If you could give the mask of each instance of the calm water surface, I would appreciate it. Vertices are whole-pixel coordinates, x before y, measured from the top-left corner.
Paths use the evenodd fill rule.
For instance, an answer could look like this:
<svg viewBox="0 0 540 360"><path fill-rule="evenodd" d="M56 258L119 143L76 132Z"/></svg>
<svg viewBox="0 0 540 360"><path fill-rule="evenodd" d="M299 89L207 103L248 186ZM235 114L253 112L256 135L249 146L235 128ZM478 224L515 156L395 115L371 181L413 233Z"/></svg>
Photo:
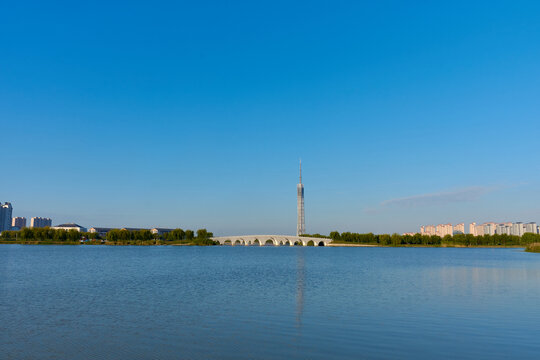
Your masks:
<svg viewBox="0 0 540 360"><path fill-rule="evenodd" d="M356 248L223 247L141 247L0 245L0 359L373 359L481 359L540 359L540 254L530 254L517 249Z"/></svg>

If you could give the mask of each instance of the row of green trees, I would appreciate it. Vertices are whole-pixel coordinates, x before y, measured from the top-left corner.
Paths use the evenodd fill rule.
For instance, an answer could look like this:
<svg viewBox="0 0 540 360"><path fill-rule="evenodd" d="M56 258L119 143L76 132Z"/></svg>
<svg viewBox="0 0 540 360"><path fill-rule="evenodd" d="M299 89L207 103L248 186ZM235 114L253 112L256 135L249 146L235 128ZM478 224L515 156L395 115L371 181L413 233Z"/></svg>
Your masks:
<svg viewBox="0 0 540 360"><path fill-rule="evenodd" d="M200 229L195 232L191 230L175 229L169 233L161 234L154 234L149 230L138 230L132 231L128 230L112 229L103 239L98 233L80 232L73 230L53 229L49 227L43 228L24 228L19 231L3 231L0 235L0 242L35 243L44 243L75 244L83 242L92 244L133 245L177 244L210 245L218 244L210 239L214 235L205 229Z"/></svg>
<svg viewBox="0 0 540 360"><path fill-rule="evenodd" d="M346 232L341 233L334 231L329 235L333 242L340 243L365 244L387 246L408 246L412 245L427 246L525 246L532 243L540 242L540 235L532 233L525 233L522 237L510 235L502 234L475 236L471 234L457 234L453 236L447 235L443 237L435 235L430 236L418 234L411 235L387 234L376 235L372 233L363 234Z"/></svg>
<svg viewBox="0 0 540 360"><path fill-rule="evenodd" d="M109 231L106 236L107 243L126 244L142 244L150 242L157 244L182 244L205 245L216 245L217 243L211 240L213 233L209 232L205 229L200 229L195 232L192 230L185 230L178 228L164 234L153 234L148 230L137 230L133 231L122 229L114 229Z"/></svg>
<svg viewBox="0 0 540 360"><path fill-rule="evenodd" d="M317 233L315 234L302 234L299 236L304 237L308 237L319 238L323 238L327 239L330 237L327 235L322 235Z"/></svg>
<svg viewBox="0 0 540 360"><path fill-rule="evenodd" d="M82 232L73 229L68 231L61 229L54 229L47 227L42 228L24 228L19 231L2 231L0 239L3 241L15 241L23 243L33 243L37 242L54 243L79 243L81 239L98 240L100 236L96 233Z"/></svg>

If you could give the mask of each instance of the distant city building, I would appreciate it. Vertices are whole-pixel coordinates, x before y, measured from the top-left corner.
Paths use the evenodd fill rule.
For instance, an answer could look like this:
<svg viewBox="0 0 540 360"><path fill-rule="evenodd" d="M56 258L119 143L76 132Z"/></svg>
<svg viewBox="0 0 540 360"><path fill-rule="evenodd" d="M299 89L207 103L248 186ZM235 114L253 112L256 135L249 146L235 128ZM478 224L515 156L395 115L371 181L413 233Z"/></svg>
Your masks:
<svg viewBox="0 0 540 360"><path fill-rule="evenodd" d="M436 235L436 227L433 225L428 225L424 226L421 226L420 234L423 235L427 235L431 236L432 235Z"/></svg>
<svg viewBox="0 0 540 360"><path fill-rule="evenodd" d="M452 224L438 224L436 228L436 235L443 237L447 235L453 236L453 228Z"/></svg>
<svg viewBox="0 0 540 360"><path fill-rule="evenodd" d="M503 235L501 234L511 235L512 229L512 223L501 223L496 225L496 234Z"/></svg>
<svg viewBox="0 0 540 360"><path fill-rule="evenodd" d="M525 232L525 227L523 223L521 222L515 222L517 223L513 223L512 226L511 235L522 236Z"/></svg>
<svg viewBox="0 0 540 360"><path fill-rule="evenodd" d="M52 225L52 220L49 218L36 217L32 217L30 223L30 227L32 228L36 228L51 227Z"/></svg>
<svg viewBox="0 0 540 360"><path fill-rule="evenodd" d="M162 235L170 232L174 230L175 229L165 228L154 228L150 230L153 234Z"/></svg>
<svg viewBox="0 0 540 360"><path fill-rule="evenodd" d="M496 224L492 222L488 222L490 223L486 223L482 226L484 226L484 235L494 235L496 232Z"/></svg>
<svg viewBox="0 0 540 360"><path fill-rule="evenodd" d="M535 222L531 222L526 224L525 223L525 228L524 232L527 233L538 233L538 227L536 223Z"/></svg>
<svg viewBox="0 0 540 360"><path fill-rule="evenodd" d="M403 236L413 236L417 234L413 232L408 232L410 233L403 233Z"/></svg>
<svg viewBox="0 0 540 360"><path fill-rule="evenodd" d="M476 223L474 222L469 225L469 234L471 234L475 236L477 236L476 233Z"/></svg>
<svg viewBox="0 0 540 360"><path fill-rule="evenodd" d="M481 225L476 225L475 228L475 236L483 236L485 234L484 230L484 226L483 224Z"/></svg>
<svg viewBox="0 0 540 360"><path fill-rule="evenodd" d="M67 224L62 224L51 227L52 229L59 230L64 230L68 231L71 230L75 230L81 232L86 232L87 230L86 228L74 223L65 223Z"/></svg>
<svg viewBox="0 0 540 360"><path fill-rule="evenodd" d="M12 225L11 223L12 228L22 229L22 228L26 227L26 218L24 217L16 217L12 218Z"/></svg>
<svg viewBox="0 0 540 360"><path fill-rule="evenodd" d="M502 223L488 222L480 224L473 222L469 224L469 234L474 236L495 235L508 235L523 236L524 233L533 233L540 234L540 228L535 221L525 224L521 222L504 222ZM421 226L420 233L424 235L434 235L445 236L448 232L450 224L446 224L444 225L437 225L436 229L433 225ZM461 223L453 226L453 234L465 234L465 223Z"/></svg>
<svg viewBox="0 0 540 360"><path fill-rule="evenodd" d="M3 204L0 203L0 233L3 231L9 230L11 229L12 219L12 213L13 209L11 203L7 202Z"/></svg>
<svg viewBox="0 0 540 360"><path fill-rule="evenodd" d="M108 232L114 229L115 228L99 227L93 227L88 230L91 233L99 233L97 234L101 237L105 237Z"/></svg>
<svg viewBox="0 0 540 360"><path fill-rule="evenodd" d="M462 223L455 225L453 228L453 234L464 234L465 232L465 224L463 223Z"/></svg>

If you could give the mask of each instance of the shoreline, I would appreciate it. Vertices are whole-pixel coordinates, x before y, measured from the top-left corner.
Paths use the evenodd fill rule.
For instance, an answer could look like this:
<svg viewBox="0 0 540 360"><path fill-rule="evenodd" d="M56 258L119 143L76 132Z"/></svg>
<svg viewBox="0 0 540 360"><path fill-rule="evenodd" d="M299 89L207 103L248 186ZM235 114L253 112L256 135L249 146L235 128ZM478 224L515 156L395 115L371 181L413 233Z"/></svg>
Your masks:
<svg viewBox="0 0 540 360"><path fill-rule="evenodd" d="M393 246L373 244L358 244L336 243L329 243L328 245L322 246L302 246L305 247L368 247L391 248L509 248L507 249L513 248L517 249L520 248L524 249L527 247L523 245L509 245L511 246L495 245L488 246L480 245L469 246L459 245L440 245L436 246L422 245L407 245ZM172 243L174 244L117 244L105 243L101 244L91 243L80 243L66 242L62 243L56 242L29 242L25 243L19 242L12 242L0 241L0 245L57 245L80 246L218 246L241 247L246 247L243 245L238 245L234 246L228 245L207 245ZM272 247L297 247L295 246L269 246ZM252 246L255 247L262 247L260 246Z"/></svg>
<svg viewBox="0 0 540 360"><path fill-rule="evenodd" d="M392 248L525 248L525 245L511 245L507 246L501 245L473 245L469 246L461 245L406 245L393 246L391 245L357 244L333 243L331 243L326 246L331 247L369 247Z"/></svg>
<svg viewBox="0 0 540 360"><path fill-rule="evenodd" d="M384 246L368 244L354 244L336 243L329 243L329 244L325 246L332 247L384 247Z"/></svg>

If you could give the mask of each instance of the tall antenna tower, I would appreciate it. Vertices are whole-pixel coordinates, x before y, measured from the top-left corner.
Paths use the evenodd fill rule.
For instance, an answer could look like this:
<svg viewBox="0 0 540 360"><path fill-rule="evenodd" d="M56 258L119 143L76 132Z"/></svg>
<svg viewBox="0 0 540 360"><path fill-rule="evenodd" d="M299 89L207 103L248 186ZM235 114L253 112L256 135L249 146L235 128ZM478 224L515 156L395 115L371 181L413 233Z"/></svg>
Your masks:
<svg viewBox="0 0 540 360"><path fill-rule="evenodd" d="M302 171L301 160L300 158L299 175L299 182L297 186L297 236L305 234L305 225L304 204L304 186L302 183Z"/></svg>

